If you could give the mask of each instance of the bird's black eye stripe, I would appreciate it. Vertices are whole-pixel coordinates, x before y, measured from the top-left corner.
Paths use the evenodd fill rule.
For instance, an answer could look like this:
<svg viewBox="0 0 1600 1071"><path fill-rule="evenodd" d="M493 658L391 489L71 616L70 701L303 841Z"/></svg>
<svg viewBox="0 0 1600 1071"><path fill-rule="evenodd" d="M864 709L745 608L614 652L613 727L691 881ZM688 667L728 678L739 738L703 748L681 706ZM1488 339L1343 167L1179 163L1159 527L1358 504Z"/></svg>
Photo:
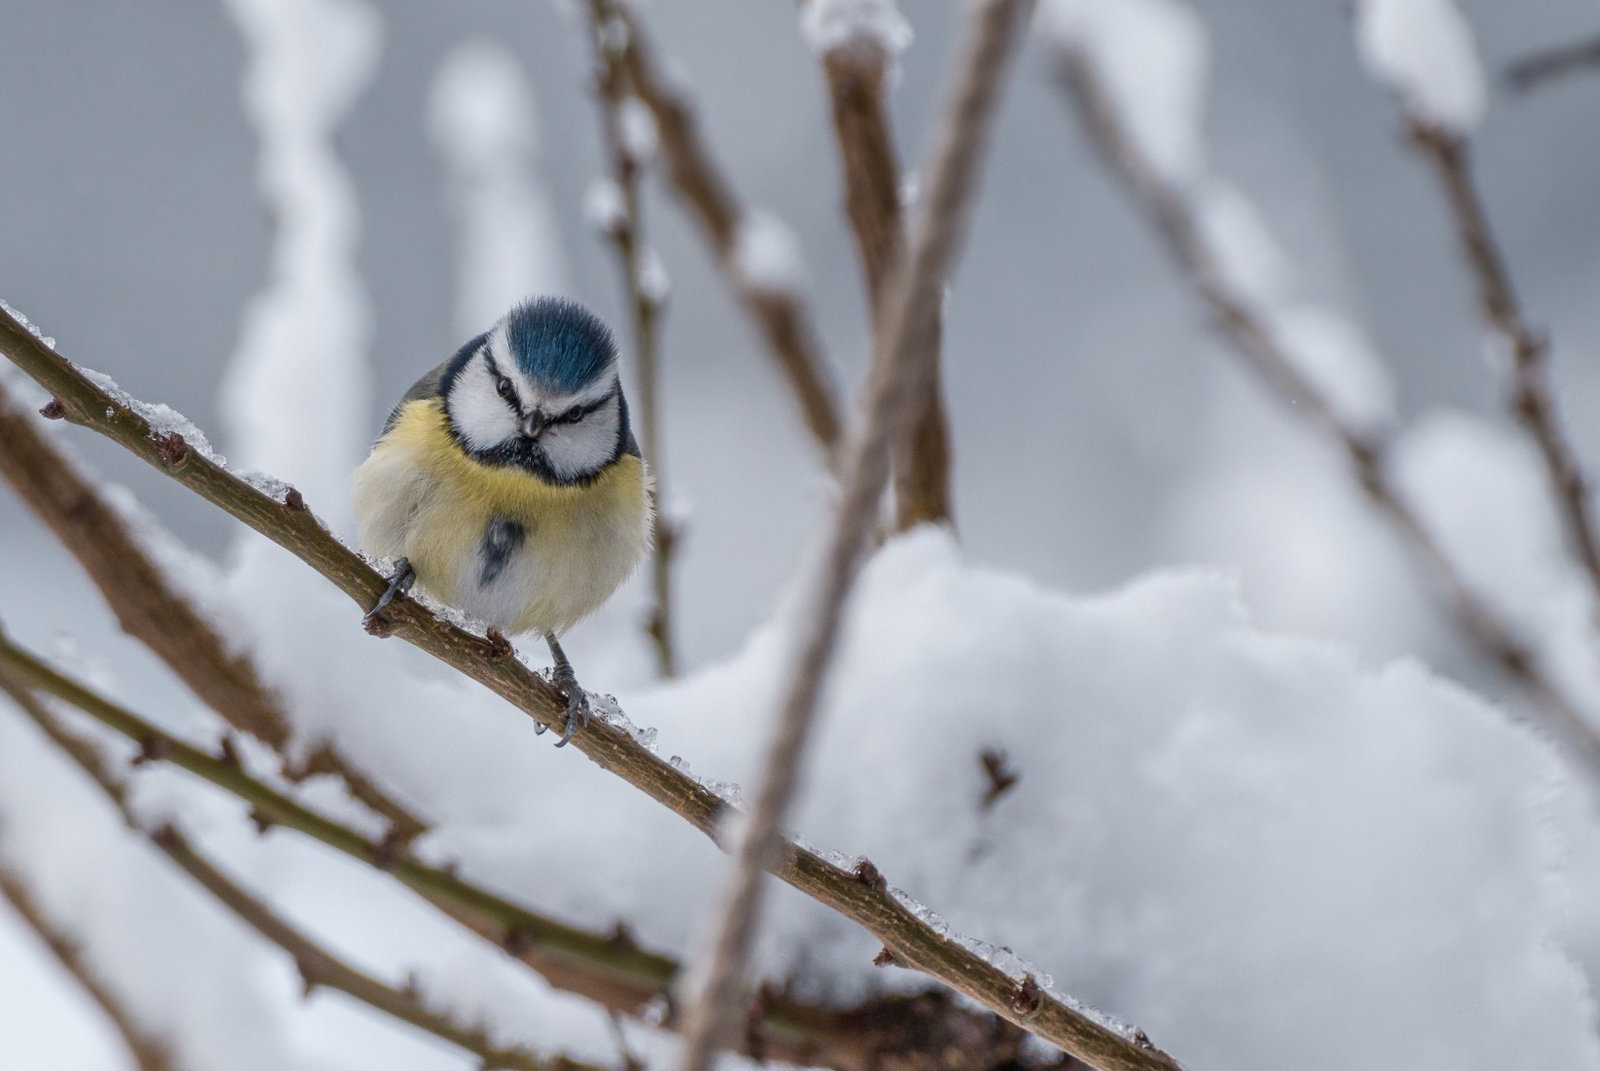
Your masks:
<svg viewBox="0 0 1600 1071"><path fill-rule="evenodd" d="M567 410L553 419L551 423L575 423L604 406L615 396L615 392L611 391L590 403Z"/></svg>

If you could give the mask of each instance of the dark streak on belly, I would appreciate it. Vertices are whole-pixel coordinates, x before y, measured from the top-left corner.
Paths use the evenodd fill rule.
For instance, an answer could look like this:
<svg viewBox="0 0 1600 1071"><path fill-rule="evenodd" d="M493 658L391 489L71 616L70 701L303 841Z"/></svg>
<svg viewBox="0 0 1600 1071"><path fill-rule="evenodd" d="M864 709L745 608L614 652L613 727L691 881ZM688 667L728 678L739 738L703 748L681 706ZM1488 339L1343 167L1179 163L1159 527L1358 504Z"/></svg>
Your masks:
<svg viewBox="0 0 1600 1071"><path fill-rule="evenodd" d="M522 524L503 518L494 518L486 526L479 550L481 565L478 583L481 588L488 587L499 578L511 557L525 542L526 530Z"/></svg>

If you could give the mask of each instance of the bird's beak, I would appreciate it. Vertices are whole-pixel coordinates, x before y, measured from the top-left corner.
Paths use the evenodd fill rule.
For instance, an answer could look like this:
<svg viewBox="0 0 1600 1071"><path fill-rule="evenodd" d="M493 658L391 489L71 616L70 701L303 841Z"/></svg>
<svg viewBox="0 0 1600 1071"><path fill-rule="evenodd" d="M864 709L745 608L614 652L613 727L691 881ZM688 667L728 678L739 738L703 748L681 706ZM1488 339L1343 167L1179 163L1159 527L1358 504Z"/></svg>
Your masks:
<svg viewBox="0 0 1600 1071"><path fill-rule="evenodd" d="M540 410L534 410L525 417L522 428L523 433L526 437L537 441L547 426L548 422L547 416Z"/></svg>

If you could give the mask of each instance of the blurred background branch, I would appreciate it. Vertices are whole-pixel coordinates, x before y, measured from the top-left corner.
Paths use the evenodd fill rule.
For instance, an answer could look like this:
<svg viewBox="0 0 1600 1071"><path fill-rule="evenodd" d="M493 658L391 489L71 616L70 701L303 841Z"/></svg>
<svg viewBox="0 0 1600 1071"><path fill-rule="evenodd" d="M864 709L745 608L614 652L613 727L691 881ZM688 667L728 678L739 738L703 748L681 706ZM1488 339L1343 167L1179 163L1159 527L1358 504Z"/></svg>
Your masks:
<svg viewBox="0 0 1600 1071"><path fill-rule="evenodd" d="M1495 235L1472 169L1468 140L1443 126L1412 117L1407 122L1411 142L1433 169L1456 228L1462 254L1476 282L1481 314L1488 327L1498 336L1512 363L1507 402L1514 418L1535 443L1545 467L1556 512L1565 528L1568 546L1587 579L1594 604L1591 613L1596 630L1600 630L1600 545L1589 500L1590 488L1568 434L1562 424L1550 378L1547 335L1529 322L1512 280L1506 258Z"/></svg>
<svg viewBox="0 0 1600 1071"><path fill-rule="evenodd" d="M798 402L806 425L832 466L840 434L840 406L837 386L813 324L811 310L799 287L800 266L792 234L778 220L742 205L712 156L686 91L664 70L637 12L629 6L608 0L606 34L628 76L630 88L654 115L667 177L686 212L694 219L728 283L758 327Z"/></svg>
<svg viewBox="0 0 1600 1071"><path fill-rule="evenodd" d="M1559 45L1531 53L1512 63L1506 70L1507 81L1514 89L1524 92L1538 88L1566 76L1600 68L1600 38Z"/></svg>
<svg viewBox="0 0 1600 1071"><path fill-rule="evenodd" d="M658 381L661 318L668 292L667 274L644 232L641 176L656 151L654 121L628 87L621 57L623 35L617 31L611 0L588 0L587 8L596 63L596 85L603 142L611 174L591 188L593 220L616 249L628 309L638 376L638 409L642 451L654 480L655 528L651 563L653 598L647 625L661 677L674 677L677 665L673 626L673 559L681 534L679 521L668 506Z"/></svg>
<svg viewBox="0 0 1600 1071"><path fill-rule="evenodd" d="M866 297L876 329L880 329L891 274L905 242L901 200L911 192L898 162L887 98L895 76L895 57L908 41L911 31L892 5L884 5L880 16L889 26L876 26L840 13L830 0L801 0L801 22L824 71L843 181L845 214L851 226L867 287ZM915 415L894 438L892 461L895 529L903 532L921 523L953 523L950 438L943 397L941 363L944 301L936 299L919 308L917 332L928 340L921 351L931 366L920 398L915 403Z"/></svg>
<svg viewBox="0 0 1600 1071"><path fill-rule="evenodd" d="M1091 57L1068 44L1054 52L1058 83L1092 144L1160 236L1186 284L1212 315L1215 328L1290 410L1301 415L1342 448L1354 482L1409 546L1442 595L1458 628L1485 660L1522 689L1532 702L1520 710L1558 739L1587 778L1600 779L1600 737L1575 699L1549 674L1537 655L1490 599L1475 587L1437 539L1397 481L1388 464L1388 429L1357 426L1304 371L1305 357L1291 352L1263 309L1245 295L1234 290L1220 266L1220 254L1209 245L1190 192L1167 178L1142 154L1107 95Z"/></svg>
<svg viewBox="0 0 1600 1071"><path fill-rule="evenodd" d="M46 947L64 970L99 1009L112 1026L138 1071L179 1071L183 1066L173 1058L168 1046L140 1023L118 995L97 975L90 958L71 935L53 921L29 888L19 868L5 856L5 840L0 835L0 895Z"/></svg>

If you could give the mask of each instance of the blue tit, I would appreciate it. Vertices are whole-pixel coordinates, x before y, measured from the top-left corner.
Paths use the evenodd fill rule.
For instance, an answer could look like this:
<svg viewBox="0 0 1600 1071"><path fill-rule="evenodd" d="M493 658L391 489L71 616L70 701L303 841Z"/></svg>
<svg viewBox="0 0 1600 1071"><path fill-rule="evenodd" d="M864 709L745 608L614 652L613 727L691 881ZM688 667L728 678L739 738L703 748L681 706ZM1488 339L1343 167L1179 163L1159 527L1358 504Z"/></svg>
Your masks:
<svg viewBox="0 0 1600 1071"><path fill-rule="evenodd" d="M554 661L554 682L569 699L563 745L589 716L589 703L557 638L604 602L645 556L653 534L648 475L630 427L613 338L602 322L575 302L541 297L520 305L411 386L391 414L369 457L355 472L354 502L360 546L370 555L395 559L399 568L370 618L411 585L505 633L537 632L546 639Z"/></svg>

